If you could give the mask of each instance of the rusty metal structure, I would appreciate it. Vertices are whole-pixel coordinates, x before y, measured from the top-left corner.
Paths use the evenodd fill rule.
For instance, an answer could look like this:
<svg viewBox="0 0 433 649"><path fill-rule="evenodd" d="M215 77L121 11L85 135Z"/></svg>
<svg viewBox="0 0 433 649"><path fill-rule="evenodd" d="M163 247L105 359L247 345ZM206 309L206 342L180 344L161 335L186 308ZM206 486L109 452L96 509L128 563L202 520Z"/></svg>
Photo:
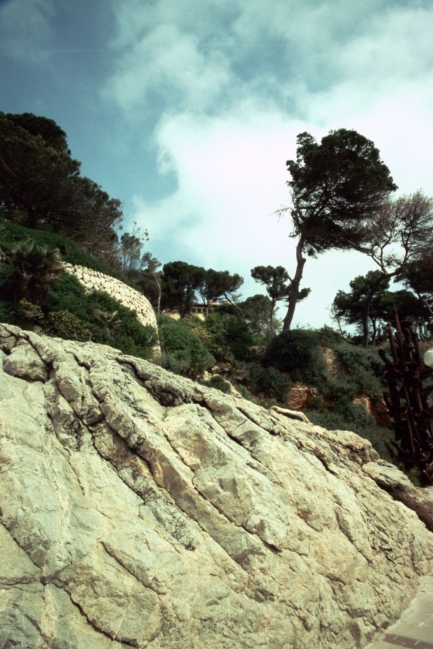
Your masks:
<svg viewBox="0 0 433 649"><path fill-rule="evenodd" d="M396 439L388 449L394 461L408 470L418 466L422 485L433 485L433 407L428 405L427 397L433 390L433 385L423 386L423 382L433 376L433 370L424 363L420 353L418 336L412 329L411 323L407 320L400 321L398 311L394 310L394 324L386 326L393 362L387 357L383 349L379 349L379 354L386 366L389 389L389 396L384 393Z"/></svg>

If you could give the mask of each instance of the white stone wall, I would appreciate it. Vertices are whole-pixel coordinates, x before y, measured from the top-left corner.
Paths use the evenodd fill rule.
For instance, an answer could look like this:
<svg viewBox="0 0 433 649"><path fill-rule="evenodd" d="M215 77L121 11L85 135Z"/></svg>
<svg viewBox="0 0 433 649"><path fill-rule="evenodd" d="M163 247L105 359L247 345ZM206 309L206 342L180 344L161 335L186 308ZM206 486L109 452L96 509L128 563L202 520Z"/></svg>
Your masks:
<svg viewBox="0 0 433 649"><path fill-rule="evenodd" d="M65 262L64 269L68 272L76 276L88 291L96 290L105 292L124 306L128 308L136 311L138 320L144 325L151 325L157 332L157 325L155 313L149 301L139 292L115 278L102 273L82 266L69 264Z"/></svg>

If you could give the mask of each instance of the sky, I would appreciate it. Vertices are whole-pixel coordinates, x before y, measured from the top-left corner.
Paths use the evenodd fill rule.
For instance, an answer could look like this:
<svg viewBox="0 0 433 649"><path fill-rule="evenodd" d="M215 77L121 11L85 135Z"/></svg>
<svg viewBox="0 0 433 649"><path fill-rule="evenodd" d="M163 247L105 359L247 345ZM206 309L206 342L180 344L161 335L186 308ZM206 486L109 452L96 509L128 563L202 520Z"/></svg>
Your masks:
<svg viewBox="0 0 433 649"><path fill-rule="evenodd" d="M134 222L149 232L148 250L163 263L177 260L239 274L246 279L242 289L243 298L265 290L251 279L250 269L258 265L283 265L292 276L295 270L295 239L289 237L291 230L290 215L279 218L274 212L290 205L286 160L296 158L296 135L306 130L319 140L332 129L353 128L376 144L399 189L397 195L423 190L430 197L433 193L433 2L421 0L205 0L0 0L0 110L6 113L30 112L54 119L66 132L73 157L81 161L83 173L124 204L124 230L131 231ZM310 296L297 307L293 325L318 327L331 322L328 310L338 290L349 290L349 281L375 267L372 261L358 253L329 252L306 262L302 286L311 288Z"/></svg>

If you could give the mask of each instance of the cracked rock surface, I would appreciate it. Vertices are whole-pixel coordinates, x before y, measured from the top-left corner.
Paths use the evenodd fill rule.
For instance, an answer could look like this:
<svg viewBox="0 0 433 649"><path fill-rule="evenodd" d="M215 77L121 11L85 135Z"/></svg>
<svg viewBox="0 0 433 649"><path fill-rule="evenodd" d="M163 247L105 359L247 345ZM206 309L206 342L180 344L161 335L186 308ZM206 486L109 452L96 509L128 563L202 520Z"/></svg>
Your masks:
<svg viewBox="0 0 433 649"><path fill-rule="evenodd" d="M269 411L179 377L149 363L101 345L48 338L8 325L0 325L0 500L0 648L5 649L125 649L131 647L155 649L340 649L363 648L399 616L416 593L421 576L433 569L433 515L431 498L408 482L398 470L380 459L367 441L350 432L326 430L291 417L284 409Z"/></svg>

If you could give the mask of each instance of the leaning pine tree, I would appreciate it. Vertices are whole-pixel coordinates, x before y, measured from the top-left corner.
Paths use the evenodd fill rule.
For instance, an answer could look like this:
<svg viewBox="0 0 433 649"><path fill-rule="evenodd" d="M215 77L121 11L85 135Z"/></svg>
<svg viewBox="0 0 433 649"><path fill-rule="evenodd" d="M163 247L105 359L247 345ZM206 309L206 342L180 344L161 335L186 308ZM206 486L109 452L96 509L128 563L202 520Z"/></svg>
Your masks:
<svg viewBox="0 0 433 649"><path fill-rule="evenodd" d="M292 207L279 210L280 214L290 209L293 225L292 237L297 237L296 256L297 263L288 298L288 308L282 330L290 329L299 295L306 255L314 257L331 249L342 250L358 248L371 232L370 223L382 203L396 188L387 166L381 161L379 151L372 142L353 130L340 129L331 132L321 140L320 145L308 132L297 136L297 161L290 160L286 163L292 179L287 183L291 191Z"/></svg>

